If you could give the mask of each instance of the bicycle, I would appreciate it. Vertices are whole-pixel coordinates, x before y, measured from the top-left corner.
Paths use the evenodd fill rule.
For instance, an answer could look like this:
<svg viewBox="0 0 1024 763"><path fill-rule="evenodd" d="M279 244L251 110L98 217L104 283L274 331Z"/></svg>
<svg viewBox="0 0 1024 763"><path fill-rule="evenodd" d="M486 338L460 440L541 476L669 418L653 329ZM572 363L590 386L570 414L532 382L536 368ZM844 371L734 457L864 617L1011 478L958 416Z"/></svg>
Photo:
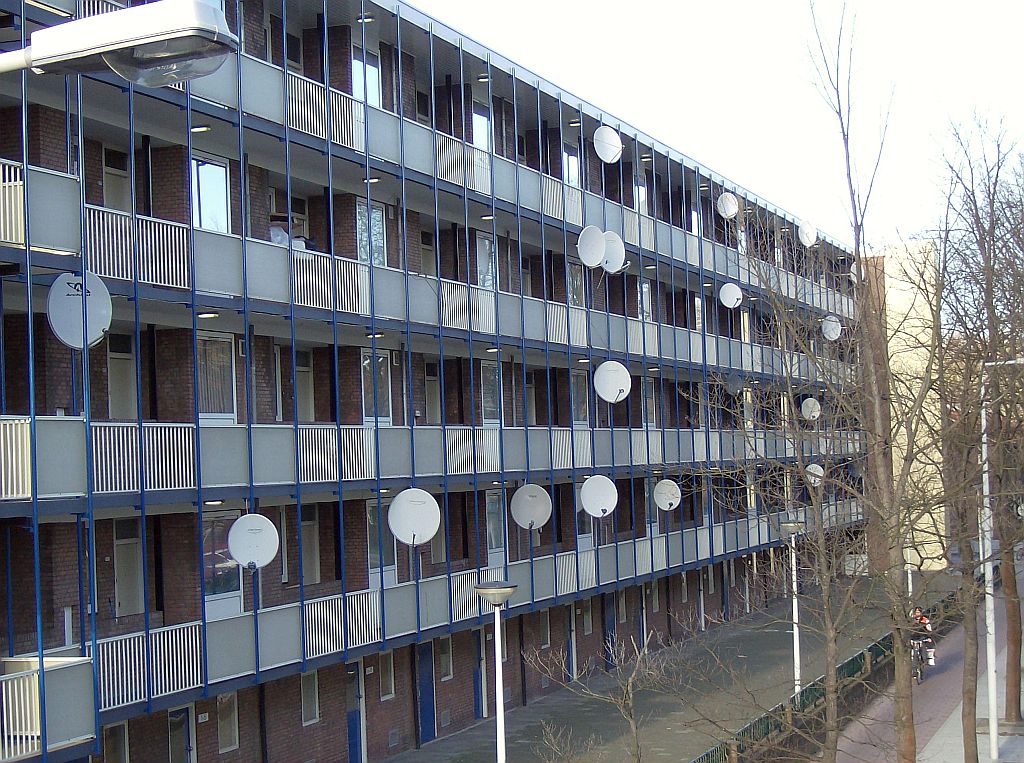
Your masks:
<svg viewBox="0 0 1024 763"><path fill-rule="evenodd" d="M910 645L911 667L912 673L917 684L923 683L925 668L928 663L925 639L910 639Z"/></svg>

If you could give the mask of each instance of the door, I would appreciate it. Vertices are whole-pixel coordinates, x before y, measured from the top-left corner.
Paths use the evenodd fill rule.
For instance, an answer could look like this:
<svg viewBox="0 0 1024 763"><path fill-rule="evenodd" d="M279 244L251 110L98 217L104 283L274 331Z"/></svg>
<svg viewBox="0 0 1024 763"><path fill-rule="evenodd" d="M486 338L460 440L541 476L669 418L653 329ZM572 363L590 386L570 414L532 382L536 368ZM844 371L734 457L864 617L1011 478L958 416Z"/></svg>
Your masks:
<svg viewBox="0 0 1024 763"><path fill-rule="evenodd" d="M436 736L435 713L434 674L433 641L417 644L417 682L419 717L420 743L426 743L432 741Z"/></svg>
<svg viewBox="0 0 1024 763"><path fill-rule="evenodd" d="M141 522L139 518L114 519L114 542L115 612L116 617L137 614L143 611L143 582L141 536Z"/></svg>
<svg viewBox="0 0 1024 763"><path fill-rule="evenodd" d="M312 422L314 418L314 403L313 376L311 352L306 350L304 351L296 351L296 360L295 375L298 415L299 422Z"/></svg>
<svg viewBox="0 0 1024 763"><path fill-rule="evenodd" d="M363 763L365 759L365 740L363 714L363 705L364 701L361 662L346 663L346 715L347 733L348 763Z"/></svg>
<svg viewBox="0 0 1024 763"><path fill-rule="evenodd" d="M588 551L594 548L594 518L583 510L583 505L580 496L580 491L582 483L575 484L575 504L577 515L577 546L580 551Z"/></svg>
<svg viewBox="0 0 1024 763"><path fill-rule="evenodd" d="M367 531L367 554L369 578L369 589L380 590L382 577L384 587L390 587L397 584L397 576L395 539L387 522L388 503L381 502L379 514L380 522L378 522L378 507L376 498L366 501Z"/></svg>
<svg viewBox="0 0 1024 763"><path fill-rule="evenodd" d="M501 492L497 490L488 490L486 494L486 517L488 560L488 567L503 567L505 563L505 512Z"/></svg>
<svg viewBox="0 0 1024 763"><path fill-rule="evenodd" d="M194 721L191 705L168 710L168 729L169 763L196 763L196 754L194 746Z"/></svg>
<svg viewBox="0 0 1024 763"><path fill-rule="evenodd" d="M108 414L111 420L122 421L137 421L137 396L136 377L132 336L127 334L109 334L108 339Z"/></svg>
<svg viewBox="0 0 1024 763"><path fill-rule="evenodd" d="M128 155L123 152L108 148L104 148L103 194L104 198L104 207L129 213L131 209L131 194L128 173Z"/></svg>
<svg viewBox="0 0 1024 763"><path fill-rule="evenodd" d="M216 512L203 514L203 547L205 598L207 620L223 619L241 614L243 605L243 584L242 569L231 556L228 547L228 533L233 522L238 517L238 512Z"/></svg>
<svg viewBox="0 0 1024 763"><path fill-rule="evenodd" d="M439 363L435 361L425 362L425 409L426 425L441 424L441 391L439 377Z"/></svg>
<svg viewBox="0 0 1024 763"><path fill-rule="evenodd" d="M526 404L525 408L526 418L526 422L528 426L537 426L536 399L536 387L533 378L532 372L527 374L526 393Z"/></svg>
<svg viewBox="0 0 1024 763"><path fill-rule="evenodd" d="M486 690L485 656L483 652L484 642L481 629L477 629L472 632L474 648L474 653L477 657L473 675L474 709L474 718L479 719L487 717L486 706L483 700Z"/></svg>
<svg viewBox="0 0 1024 763"><path fill-rule="evenodd" d="M198 396L200 418L202 423L207 425L214 424L228 425L236 423L235 376L233 352L234 342L232 335L211 334L204 332L196 338L196 352L198 360L199 391Z"/></svg>

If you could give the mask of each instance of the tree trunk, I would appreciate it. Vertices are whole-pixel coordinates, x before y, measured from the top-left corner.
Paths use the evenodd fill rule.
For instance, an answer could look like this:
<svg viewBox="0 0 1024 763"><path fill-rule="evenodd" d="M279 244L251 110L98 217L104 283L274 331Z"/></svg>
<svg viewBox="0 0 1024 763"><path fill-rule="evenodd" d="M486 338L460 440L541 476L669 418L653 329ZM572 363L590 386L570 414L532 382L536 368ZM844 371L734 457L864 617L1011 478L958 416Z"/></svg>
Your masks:
<svg viewBox="0 0 1024 763"><path fill-rule="evenodd" d="M822 601L824 605L822 623L825 639L825 663L824 667L825 687L825 728L824 740L821 752L822 763L835 763L840 735L839 712L839 687L837 673L839 659L838 630L835 624L832 608L830 578L823 577Z"/></svg>
<svg viewBox="0 0 1024 763"><path fill-rule="evenodd" d="M893 630L894 664L895 669L894 704L894 722L896 734L896 750L898 763L916 763L916 732L914 724L912 697L912 685L913 679L910 662L910 655L902 623Z"/></svg>
<svg viewBox="0 0 1024 763"><path fill-rule="evenodd" d="M962 701L961 720L963 739L963 755L964 763L978 763L977 720L978 662L979 653L977 611L977 589L973 576L973 565L963 567L962 582L958 595L961 610L964 614L963 624L964 634L964 650L962 674ZM961 533L959 541L961 560L971 559L972 552L969 539Z"/></svg>
<svg viewBox="0 0 1024 763"><path fill-rule="evenodd" d="M1006 662L1004 720L1012 723L1021 721L1021 660L1022 636L1021 603L1016 580L1016 570L1014 558L1013 537L1010 533L1001 532L1000 558L1001 562L1000 579L1002 583L1006 620L1007 657Z"/></svg>

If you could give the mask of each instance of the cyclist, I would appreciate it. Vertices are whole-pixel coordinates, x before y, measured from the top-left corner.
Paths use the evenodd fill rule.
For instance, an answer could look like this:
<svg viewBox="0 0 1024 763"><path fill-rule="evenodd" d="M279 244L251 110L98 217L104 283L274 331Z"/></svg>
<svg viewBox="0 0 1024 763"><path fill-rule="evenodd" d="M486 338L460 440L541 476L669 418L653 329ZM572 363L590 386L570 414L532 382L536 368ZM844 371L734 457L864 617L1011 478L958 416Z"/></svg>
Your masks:
<svg viewBox="0 0 1024 763"><path fill-rule="evenodd" d="M935 665L935 644L932 636L933 628L930 620L924 613L921 607L919 606L914 608L911 614L912 623L910 640L912 644L919 643L925 648L927 659L927 663L930 667Z"/></svg>

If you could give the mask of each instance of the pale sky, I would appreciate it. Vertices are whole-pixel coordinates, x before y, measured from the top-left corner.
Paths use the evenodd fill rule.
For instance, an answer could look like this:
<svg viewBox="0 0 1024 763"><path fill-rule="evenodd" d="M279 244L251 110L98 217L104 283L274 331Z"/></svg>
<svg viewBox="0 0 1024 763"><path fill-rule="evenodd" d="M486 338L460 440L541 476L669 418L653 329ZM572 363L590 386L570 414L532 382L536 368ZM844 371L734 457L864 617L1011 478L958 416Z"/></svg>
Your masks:
<svg viewBox="0 0 1024 763"><path fill-rule="evenodd" d="M819 94L809 48L815 41L806 0L734 0L730 2L673 0L412 0L412 4L462 33L677 150L842 241L850 240L844 173L836 120ZM952 124L973 125L976 114L1016 138L1024 126L1024 100L1019 79L1024 3L1013 1L850 0L847 19L854 21L854 147L862 165L872 163L884 115L891 102L888 136L868 220L869 241L917 234L933 225L941 214L945 173L943 165ZM817 0L820 27L834 36L841 1Z"/></svg>

